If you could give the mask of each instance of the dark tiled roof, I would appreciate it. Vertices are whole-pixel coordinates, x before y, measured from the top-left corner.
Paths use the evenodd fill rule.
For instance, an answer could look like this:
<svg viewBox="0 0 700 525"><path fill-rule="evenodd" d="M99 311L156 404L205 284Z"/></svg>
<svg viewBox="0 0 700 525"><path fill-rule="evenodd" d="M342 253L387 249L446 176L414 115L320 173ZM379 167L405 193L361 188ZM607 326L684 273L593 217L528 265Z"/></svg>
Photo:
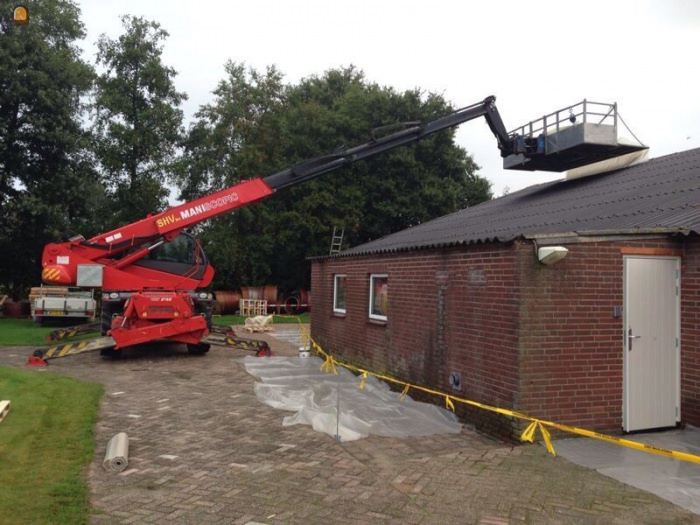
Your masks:
<svg viewBox="0 0 700 525"><path fill-rule="evenodd" d="M690 232L700 233L700 148L658 158L617 171L571 180L562 180L532 186L512 194L477 205L344 251L339 256L360 255L425 248L498 241L507 242L527 235L606 232L647 232L651 230Z"/></svg>

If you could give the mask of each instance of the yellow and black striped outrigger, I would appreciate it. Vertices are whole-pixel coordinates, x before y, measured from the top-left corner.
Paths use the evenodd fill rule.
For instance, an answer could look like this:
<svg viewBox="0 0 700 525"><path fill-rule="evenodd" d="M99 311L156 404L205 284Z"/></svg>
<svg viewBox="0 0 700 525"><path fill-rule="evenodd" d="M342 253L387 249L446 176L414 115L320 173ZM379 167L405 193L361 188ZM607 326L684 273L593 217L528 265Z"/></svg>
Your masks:
<svg viewBox="0 0 700 525"><path fill-rule="evenodd" d="M104 336L58 344L42 348L35 349L28 364L45 364L50 360L91 351L112 349L116 344L113 338L109 336ZM212 344L226 346L254 352L259 356L270 356L272 353L267 342L236 337L235 333L229 328L213 326L209 335L202 341ZM55 330L48 335L46 339L55 340L70 337L79 334L99 330L100 323L91 323Z"/></svg>
<svg viewBox="0 0 700 525"><path fill-rule="evenodd" d="M59 340L65 338L74 337L75 335L92 332L96 332L100 330L101 326L101 322L94 322L85 324L63 328L56 329L47 334L46 339L50 341Z"/></svg>
<svg viewBox="0 0 700 525"><path fill-rule="evenodd" d="M40 351L44 360L54 359L70 355L74 355L85 352L110 348L115 347L115 342L113 338L108 336L100 337L50 346L44 349L39 349L35 351L35 356Z"/></svg>

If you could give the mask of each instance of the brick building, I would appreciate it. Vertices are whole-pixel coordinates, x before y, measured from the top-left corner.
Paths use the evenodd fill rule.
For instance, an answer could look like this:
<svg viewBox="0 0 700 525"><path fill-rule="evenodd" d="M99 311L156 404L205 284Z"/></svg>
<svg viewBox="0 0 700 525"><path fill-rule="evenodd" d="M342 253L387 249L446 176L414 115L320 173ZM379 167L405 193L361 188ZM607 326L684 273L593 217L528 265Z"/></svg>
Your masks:
<svg viewBox="0 0 700 525"><path fill-rule="evenodd" d="M606 174L540 184L312 262L313 311L311 324L313 337L327 351L377 371L485 403L513 409L537 417L612 433L700 423L700 149L693 149ZM459 405L462 417L489 431L509 435L521 426L519 422ZM552 263L559 253L566 257Z"/></svg>

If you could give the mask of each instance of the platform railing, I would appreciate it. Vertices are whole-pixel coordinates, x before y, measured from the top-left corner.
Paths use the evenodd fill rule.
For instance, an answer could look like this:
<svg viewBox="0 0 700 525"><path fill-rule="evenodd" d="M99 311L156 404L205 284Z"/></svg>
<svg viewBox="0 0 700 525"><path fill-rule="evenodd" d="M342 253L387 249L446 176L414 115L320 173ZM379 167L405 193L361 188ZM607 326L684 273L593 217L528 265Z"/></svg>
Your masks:
<svg viewBox="0 0 700 525"><path fill-rule="evenodd" d="M613 126L617 135L618 116L616 103L610 104L606 103L592 102L585 99L582 102L563 108L517 128L508 133L510 137L518 136L532 138L542 135L546 136L557 133L563 129L582 123L606 124Z"/></svg>

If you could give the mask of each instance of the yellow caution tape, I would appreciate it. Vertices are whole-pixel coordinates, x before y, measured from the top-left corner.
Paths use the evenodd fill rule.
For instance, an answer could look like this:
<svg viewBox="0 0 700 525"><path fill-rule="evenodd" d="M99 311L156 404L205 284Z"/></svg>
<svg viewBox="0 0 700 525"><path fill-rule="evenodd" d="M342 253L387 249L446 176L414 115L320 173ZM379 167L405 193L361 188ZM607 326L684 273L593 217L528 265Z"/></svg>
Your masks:
<svg viewBox="0 0 700 525"><path fill-rule="evenodd" d="M363 372L361 376L361 379L359 384L358 387L360 390L364 388L365 381L367 377L367 372Z"/></svg>
<svg viewBox="0 0 700 525"><path fill-rule="evenodd" d="M336 374L335 375L339 374L335 366L335 361L332 357L328 356L327 356L325 360L320 367L320 370L324 372Z"/></svg>
<svg viewBox="0 0 700 525"><path fill-rule="evenodd" d="M581 428L553 422L543 421L543 424L559 430L584 436L605 441L641 451L696 463L700 463L700 456L691 453L674 450L643 443L600 433Z"/></svg>
<svg viewBox="0 0 700 525"><path fill-rule="evenodd" d="M379 379L405 387L397 399L402 400L411 388L415 389L444 398L446 408L455 411L454 402L457 402L530 422L520 436L521 441L534 442L536 431L539 431L546 448L549 453L556 456L549 432L546 427L554 428L566 432L605 441L637 450L700 464L700 456L691 453L678 451L608 435L573 426L540 419L518 412L482 403L413 384L346 363L342 363L323 350L310 336L298 317L302 341L305 333L312 350L325 360L319 369L327 372L337 374L337 365L358 373L360 377L359 389L363 388L366 377L371 375Z"/></svg>
<svg viewBox="0 0 700 525"><path fill-rule="evenodd" d="M540 420L532 420L530 424L522 433L520 439L523 441L528 441L532 443L534 440L534 434L536 429L539 429L541 433L547 449L550 454L556 456L555 451L551 442L550 435L546 428L545 428Z"/></svg>

